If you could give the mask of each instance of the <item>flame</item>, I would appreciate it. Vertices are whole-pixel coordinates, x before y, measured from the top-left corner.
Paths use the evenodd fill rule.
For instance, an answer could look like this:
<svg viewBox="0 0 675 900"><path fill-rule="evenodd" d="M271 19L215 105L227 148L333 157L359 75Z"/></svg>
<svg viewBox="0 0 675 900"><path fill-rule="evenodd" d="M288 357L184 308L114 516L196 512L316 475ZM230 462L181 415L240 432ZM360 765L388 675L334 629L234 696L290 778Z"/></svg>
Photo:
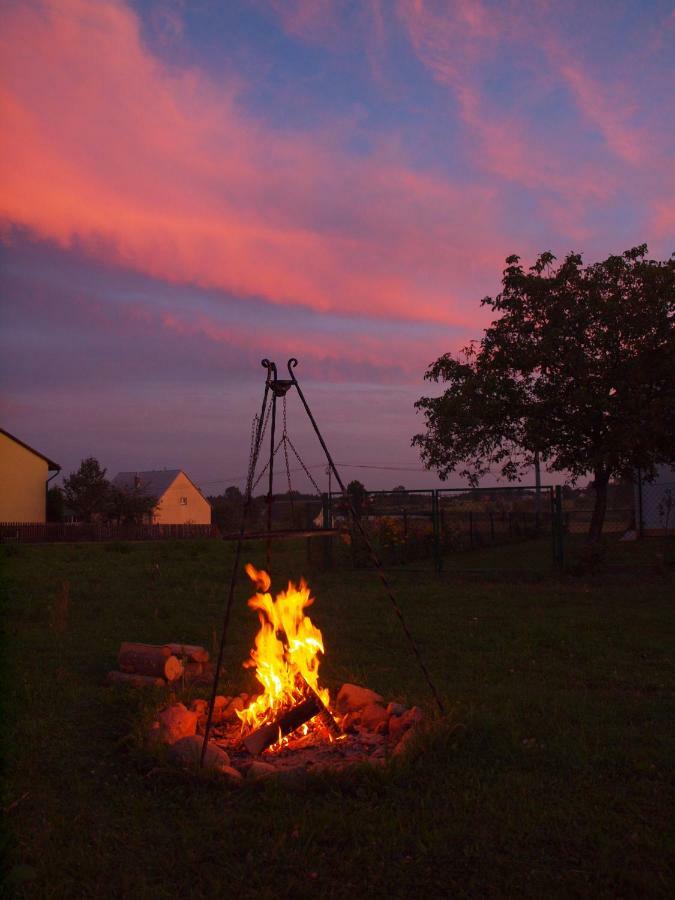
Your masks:
<svg viewBox="0 0 675 900"><path fill-rule="evenodd" d="M306 697L308 684L328 707L330 700L328 690L320 688L318 682L319 654L324 652L322 635L303 611L314 602L307 585L302 578L297 588L292 582L273 599L269 591L271 580L267 572L257 569L249 563L245 571L257 587L257 593L247 601L251 608L257 610L260 624L250 656L242 665L256 668L256 676L264 691L245 709L237 714L242 722L242 730L253 730Z"/></svg>

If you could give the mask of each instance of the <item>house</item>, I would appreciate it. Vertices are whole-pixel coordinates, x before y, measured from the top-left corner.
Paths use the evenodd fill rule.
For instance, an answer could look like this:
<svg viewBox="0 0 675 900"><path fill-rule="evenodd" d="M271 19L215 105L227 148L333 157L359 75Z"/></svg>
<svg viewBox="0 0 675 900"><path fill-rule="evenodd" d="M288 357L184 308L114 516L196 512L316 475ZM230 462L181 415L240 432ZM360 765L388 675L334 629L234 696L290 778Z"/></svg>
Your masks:
<svg viewBox="0 0 675 900"><path fill-rule="evenodd" d="M25 523L46 523L46 483L59 472L61 467L41 453L3 429L0 429L0 522Z"/></svg>
<svg viewBox="0 0 675 900"><path fill-rule="evenodd" d="M152 523L165 525L184 524L211 524L211 506L187 475L180 469L133 472L119 472L112 481L113 486L121 490L139 490L147 496L156 497L158 501L152 513Z"/></svg>

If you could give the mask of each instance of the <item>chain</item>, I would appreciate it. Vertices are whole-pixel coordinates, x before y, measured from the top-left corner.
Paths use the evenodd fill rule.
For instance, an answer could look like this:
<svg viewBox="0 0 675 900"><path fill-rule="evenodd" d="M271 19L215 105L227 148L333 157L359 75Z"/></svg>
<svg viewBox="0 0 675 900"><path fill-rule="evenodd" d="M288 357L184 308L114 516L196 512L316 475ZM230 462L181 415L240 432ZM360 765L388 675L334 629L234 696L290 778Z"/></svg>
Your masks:
<svg viewBox="0 0 675 900"><path fill-rule="evenodd" d="M321 490L317 483L313 477L288 436L286 436L286 440L296 458L302 467L305 473L319 495L321 495Z"/></svg>
<svg viewBox="0 0 675 900"><path fill-rule="evenodd" d="M295 525L294 503L293 501L290 466L289 463L287 441L288 441L287 428L287 407L286 396L284 393L282 406L283 424L282 440L284 449L285 463L291 514L291 521L294 527Z"/></svg>
<svg viewBox="0 0 675 900"><path fill-rule="evenodd" d="M260 472L256 480L253 485L252 489L255 490L260 482L267 471L269 467L269 459L268 461ZM282 437L276 447L273 456L275 457L281 446L283 442L283 437Z"/></svg>

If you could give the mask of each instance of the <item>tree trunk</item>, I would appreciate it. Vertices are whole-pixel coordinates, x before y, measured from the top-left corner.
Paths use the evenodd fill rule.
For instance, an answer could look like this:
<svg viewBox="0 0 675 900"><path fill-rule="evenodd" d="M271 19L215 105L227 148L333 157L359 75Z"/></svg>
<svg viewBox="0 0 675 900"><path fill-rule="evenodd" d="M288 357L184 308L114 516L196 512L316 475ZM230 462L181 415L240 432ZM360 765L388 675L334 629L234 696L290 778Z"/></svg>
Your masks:
<svg viewBox="0 0 675 900"><path fill-rule="evenodd" d="M595 543L599 541L601 537L606 512L609 477L609 472L601 469L595 469L594 477L595 502L590 524L588 535L588 543Z"/></svg>

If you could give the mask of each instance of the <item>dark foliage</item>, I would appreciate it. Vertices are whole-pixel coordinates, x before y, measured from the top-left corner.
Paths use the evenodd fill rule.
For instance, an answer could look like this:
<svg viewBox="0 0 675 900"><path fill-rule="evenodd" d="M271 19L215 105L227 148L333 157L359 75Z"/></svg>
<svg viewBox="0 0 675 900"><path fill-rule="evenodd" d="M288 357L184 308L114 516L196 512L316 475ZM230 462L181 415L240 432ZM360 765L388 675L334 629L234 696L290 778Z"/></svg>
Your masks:
<svg viewBox="0 0 675 900"><path fill-rule="evenodd" d="M591 473L595 490L595 508L588 536L595 541L601 533L610 478L632 475L638 467L649 475L657 464L671 460L675 450L675 258L663 262L646 259L646 244L584 268L580 254L571 253L556 268L553 255L545 252L527 272L515 256L508 257L500 294L482 301L498 315L479 341L468 346L457 359L446 353L425 374L426 379L447 386L441 397L422 397L415 406L425 414L427 431L412 438L428 468L436 468L442 479L457 470L474 486L487 472L498 469L507 480L517 480L532 465L536 452L551 471L564 471L574 480Z"/></svg>
<svg viewBox="0 0 675 900"><path fill-rule="evenodd" d="M65 504L63 491L57 486L47 489L46 512L46 517L48 522L63 522Z"/></svg>
<svg viewBox="0 0 675 900"><path fill-rule="evenodd" d="M99 462L92 456L81 461L79 469L64 480L64 497L66 505L72 508L83 521L90 522L94 516L104 516L106 512L109 493L109 483L106 478L106 469L101 469Z"/></svg>

